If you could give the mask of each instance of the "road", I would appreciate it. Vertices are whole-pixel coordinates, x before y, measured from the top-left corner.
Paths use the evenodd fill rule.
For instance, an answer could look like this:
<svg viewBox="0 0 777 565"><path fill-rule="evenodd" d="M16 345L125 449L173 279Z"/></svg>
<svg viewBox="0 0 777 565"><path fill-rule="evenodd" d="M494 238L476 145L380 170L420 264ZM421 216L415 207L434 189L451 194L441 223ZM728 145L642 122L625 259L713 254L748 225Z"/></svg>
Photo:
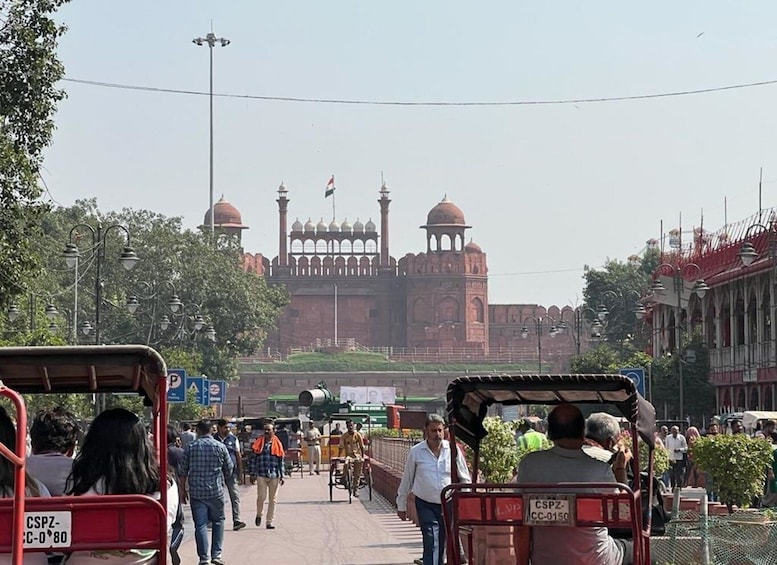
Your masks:
<svg viewBox="0 0 777 565"><path fill-rule="evenodd" d="M393 507L375 493L371 502L366 489L349 505L346 490L334 489L334 502L329 502L328 474L308 476L306 471L304 478L297 473L280 487L274 523L276 530L267 530L264 523L259 528L254 525L256 513L256 486L241 485L241 517L249 526L238 532L232 530L231 510L228 505L225 509L227 515L223 556L227 565L258 563L270 563L274 565L409 565L422 554L421 533L412 523L399 520ZM198 560L189 507L185 505L186 525L186 538L180 550L183 565L196 565Z"/></svg>

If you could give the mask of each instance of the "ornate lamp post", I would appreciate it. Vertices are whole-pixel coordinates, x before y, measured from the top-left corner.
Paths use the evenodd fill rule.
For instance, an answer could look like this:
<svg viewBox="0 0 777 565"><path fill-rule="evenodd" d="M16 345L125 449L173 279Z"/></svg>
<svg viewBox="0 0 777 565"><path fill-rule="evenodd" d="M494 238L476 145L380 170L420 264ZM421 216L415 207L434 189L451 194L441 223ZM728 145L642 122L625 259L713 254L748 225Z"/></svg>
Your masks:
<svg viewBox="0 0 777 565"><path fill-rule="evenodd" d="M522 339L527 339L530 333L526 323L528 321L533 322L537 339L538 363L538 373L542 374L542 335L543 325L550 325L548 334L553 338L559 333L559 330L554 319L550 317L541 317L527 316L521 321L522 325L521 334Z"/></svg>
<svg viewBox="0 0 777 565"><path fill-rule="evenodd" d="M591 323L590 336L596 338L601 337L604 326L600 317L606 318L606 314L601 311L596 311L589 307L579 307L574 310L573 319L573 328L576 351L576 355L580 357L581 351L582 333L585 320L586 320L586 314L590 314ZM557 326L557 334L563 334L567 329L567 323L562 317Z"/></svg>
<svg viewBox="0 0 777 565"><path fill-rule="evenodd" d="M111 230L122 231L126 236L126 243L118 259L126 270L131 270L139 259L131 245L129 230L123 226L116 224L103 228L101 224L94 228L88 224L82 224L75 225L70 231L69 238L62 254L68 267L77 269L81 254L74 240L74 235L79 228L85 228L92 237L92 249L95 259L96 270L95 283L95 322L94 326L86 320L79 327L75 319L73 323L74 327L78 327L86 336L94 329L95 344L101 344L101 318L103 282L102 277L102 269L106 254L106 237ZM76 302L73 315L77 317L77 283L76 285Z"/></svg>
<svg viewBox="0 0 777 565"><path fill-rule="evenodd" d="M694 263L688 263L682 266L678 266L662 262L655 270L657 276L662 271L669 272L673 283L673 289L677 298L675 326L677 341L678 363L679 399L680 418L684 418L684 386L682 348L682 325L681 321L682 311L682 301L683 295L686 290L685 280L689 272L694 270L697 277L701 274L701 268ZM709 287L702 278L697 278L690 291L696 294L699 299L703 299ZM660 279L656 276L650 288L654 293L663 293L666 289Z"/></svg>
<svg viewBox="0 0 777 565"><path fill-rule="evenodd" d="M159 284L143 282L139 283L147 289L147 294L143 295L132 294L127 297L125 305L130 314L137 314L141 306L141 301L155 300L161 296L161 286L169 286L172 292L164 305L163 313L158 319L158 327L161 332L167 332L171 327L175 328L169 341L178 341L182 342L187 335L195 335L204 330L205 337L211 341L216 341L216 332L212 325L201 315L199 306L195 304L185 304L180 298L173 283L168 281ZM154 326L157 325L156 314L157 310L156 303L152 308L151 316L152 322L147 342L150 343Z"/></svg>

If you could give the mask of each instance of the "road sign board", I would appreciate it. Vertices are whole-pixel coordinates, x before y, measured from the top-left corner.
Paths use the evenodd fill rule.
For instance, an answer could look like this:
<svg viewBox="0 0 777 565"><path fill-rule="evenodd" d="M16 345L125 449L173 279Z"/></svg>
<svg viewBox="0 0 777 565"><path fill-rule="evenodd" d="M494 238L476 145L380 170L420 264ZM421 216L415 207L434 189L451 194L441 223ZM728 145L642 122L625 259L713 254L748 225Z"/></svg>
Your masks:
<svg viewBox="0 0 777 565"><path fill-rule="evenodd" d="M224 404L226 397L226 381L209 381L209 401L211 405L216 404Z"/></svg>
<svg viewBox="0 0 777 565"><path fill-rule="evenodd" d="M646 393L645 372L644 368L623 368L618 370L620 375L626 376L632 380L635 384L635 386L640 395L645 397Z"/></svg>
<svg viewBox="0 0 777 565"><path fill-rule="evenodd" d="M168 384L167 401L170 403L183 403L186 399L186 371L182 369L170 369L168 372Z"/></svg>
<svg viewBox="0 0 777 565"><path fill-rule="evenodd" d="M208 380L202 376L197 377L187 376L186 381L186 387L187 391L194 391L198 403L204 406L209 406L208 384Z"/></svg>

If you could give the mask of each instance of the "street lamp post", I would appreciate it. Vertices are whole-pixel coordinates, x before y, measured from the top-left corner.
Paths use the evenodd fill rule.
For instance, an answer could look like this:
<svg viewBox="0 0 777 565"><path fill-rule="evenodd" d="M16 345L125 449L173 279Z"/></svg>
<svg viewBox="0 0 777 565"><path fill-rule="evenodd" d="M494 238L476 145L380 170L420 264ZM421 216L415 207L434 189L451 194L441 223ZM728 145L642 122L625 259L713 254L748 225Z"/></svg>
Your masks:
<svg viewBox="0 0 777 565"><path fill-rule="evenodd" d="M199 46L206 45L209 47L209 209L210 213L209 222L209 227L212 237L214 232L214 139L213 100L213 47L217 44L225 47L231 43L229 39L217 37L211 30L205 37L198 37L192 40L194 44Z"/></svg>
<svg viewBox="0 0 777 565"><path fill-rule="evenodd" d="M123 226L116 224L103 228L100 223L96 228L84 223L75 226L70 230L69 239L62 254L68 267L74 268L78 265L81 254L74 240L74 235L79 228L86 228L92 237L92 249L94 254L96 274L95 281L95 323L93 327L87 320L81 324L80 329L86 334L94 328L95 344L101 344L101 318L103 282L102 277L102 269L105 256L106 237L111 230L123 231L126 236L126 244L123 248L119 259L126 270L131 270L139 259L131 245L129 230Z"/></svg>
<svg viewBox="0 0 777 565"><path fill-rule="evenodd" d="M684 419L684 386L682 344L682 325L681 321L682 311L682 298L685 291L685 278L689 269L695 269L697 276L701 274L701 268L694 263L686 263L683 267L662 262L655 271L657 275L663 270L668 270L673 280L673 289L677 297L676 310L675 329L677 344L679 395L679 404L680 418ZM697 278L691 290L699 299L703 299L709 287L702 278ZM666 290L660 279L656 277L651 285L650 289L656 294Z"/></svg>
<svg viewBox="0 0 777 565"><path fill-rule="evenodd" d="M36 309L36 299L40 296L29 292L28 303L29 326L30 332L35 332L36 328L36 321L35 317ZM60 313L49 297L47 306L45 308L45 314L50 323L48 327L52 331L58 329L55 320ZM23 314L17 303L13 302L8 307L6 312L9 322L14 323Z"/></svg>
<svg viewBox="0 0 777 565"><path fill-rule="evenodd" d="M629 312L635 316L637 320L641 320L646 313L646 309L641 302L642 296L640 293L634 290L627 290L623 292L611 290L607 290L602 293L602 299L611 304L610 309L604 304L600 304L597 308L597 313L601 322L605 322L612 312L613 307L622 314ZM628 326L628 322L621 317L619 326L621 330L620 334L622 343L624 335L623 328ZM633 299L632 306L628 308L631 297ZM618 325L613 329L618 331ZM610 326L607 323L605 330ZM626 337L629 337L627 333Z"/></svg>
<svg viewBox="0 0 777 565"><path fill-rule="evenodd" d="M559 332L559 330L554 319L550 317L541 317L527 316L522 320L521 339L527 339L530 332L525 322L530 321L534 323L537 339L538 361L538 373L542 374L542 332L543 324L548 322L551 324L549 330L549 335L554 338Z"/></svg>
<svg viewBox="0 0 777 565"><path fill-rule="evenodd" d="M589 307L579 307L574 309L573 318L574 336L576 351L576 355L580 356L581 352L582 332L586 313L591 314L591 337L601 337L601 333L603 327L601 318L607 317L603 312L595 310ZM557 326L557 333L564 333L567 328L567 323L562 317Z"/></svg>

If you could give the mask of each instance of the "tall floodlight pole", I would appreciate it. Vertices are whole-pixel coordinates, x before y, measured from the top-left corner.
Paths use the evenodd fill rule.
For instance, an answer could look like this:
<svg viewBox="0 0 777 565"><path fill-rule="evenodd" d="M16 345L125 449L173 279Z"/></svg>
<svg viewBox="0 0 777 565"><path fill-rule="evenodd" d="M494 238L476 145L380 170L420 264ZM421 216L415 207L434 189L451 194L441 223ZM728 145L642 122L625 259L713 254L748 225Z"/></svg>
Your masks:
<svg viewBox="0 0 777 565"><path fill-rule="evenodd" d="M209 48L209 225L209 229L212 237L214 234L214 140L213 99L213 47L218 44L224 47L230 44L230 40L225 38L218 38L212 31L203 38L199 37L192 40L197 46L207 45Z"/></svg>

